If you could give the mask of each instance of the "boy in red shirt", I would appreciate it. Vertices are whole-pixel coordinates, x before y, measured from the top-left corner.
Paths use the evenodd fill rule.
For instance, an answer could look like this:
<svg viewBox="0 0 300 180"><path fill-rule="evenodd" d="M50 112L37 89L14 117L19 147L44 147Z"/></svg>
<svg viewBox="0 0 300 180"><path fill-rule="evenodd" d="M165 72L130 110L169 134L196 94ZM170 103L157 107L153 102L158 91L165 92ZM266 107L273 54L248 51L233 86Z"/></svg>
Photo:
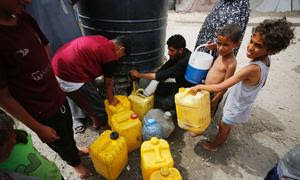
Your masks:
<svg viewBox="0 0 300 180"><path fill-rule="evenodd" d="M98 129L100 125L106 125L107 117L104 106L103 99L99 94L96 88L92 82L96 78L104 74L104 78L107 98L110 104L114 105L118 104L118 100L113 95L113 88L114 84L112 78L112 76L116 66L116 61L125 56L125 55L129 55L131 43L129 38L122 36L117 37L116 39L110 40L102 36L96 35L98 36L83 36L73 40L62 47L57 51L52 60L52 67L62 90L67 93L68 98L69 98L75 102L93 122L93 128ZM74 124L77 123L76 114L72 112Z"/></svg>

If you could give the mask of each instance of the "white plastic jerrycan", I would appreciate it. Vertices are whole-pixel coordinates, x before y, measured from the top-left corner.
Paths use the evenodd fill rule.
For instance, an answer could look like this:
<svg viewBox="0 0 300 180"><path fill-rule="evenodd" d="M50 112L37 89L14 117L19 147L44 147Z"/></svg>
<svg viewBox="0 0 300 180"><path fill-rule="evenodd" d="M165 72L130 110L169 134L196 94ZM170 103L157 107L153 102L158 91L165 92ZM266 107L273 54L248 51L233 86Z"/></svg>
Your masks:
<svg viewBox="0 0 300 180"><path fill-rule="evenodd" d="M186 70L185 79L190 82L194 84L196 84L203 83L201 82L205 79L208 72L211 66L213 61L213 57L212 55L205 52L198 52L198 49L207 45L208 44L203 44L199 46L198 46L194 52L191 55L189 59L189 62Z"/></svg>
<svg viewBox="0 0 300 180"><path fill-rule="evenodd" d="M154 94L155 91L159 83L160 82L156 80L152 80L146 88L145 87L144 94L146 96L152 96L150 95Z"/></svg>

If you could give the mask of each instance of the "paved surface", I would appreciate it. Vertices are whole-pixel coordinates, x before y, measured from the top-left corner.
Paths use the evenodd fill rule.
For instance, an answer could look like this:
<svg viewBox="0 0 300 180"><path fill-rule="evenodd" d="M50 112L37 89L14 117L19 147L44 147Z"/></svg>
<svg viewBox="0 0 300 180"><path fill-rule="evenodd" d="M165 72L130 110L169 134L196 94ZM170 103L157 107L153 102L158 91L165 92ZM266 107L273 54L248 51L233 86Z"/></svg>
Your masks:
<svg viewBox="0 0 300 180"><path fill-rule="evenodd" d="M207 152L200 148L199 144L208 137L212 137L217 133L216 120L203 135L192 139L184 130L177 128L168 140L170 144L176 168L178 168L184 179L196 180L200 179L211 180L224 179L262 179L284 153L300 141L300 125L299 121L300 113L300 64L299 60L300 54L300 29L296 26L295 31L296 36L295 43L290 46L287 50L273 57L271 68L266 85L259 95L253 108L250 122L244 125L238 126L234 128L228 142L220 148L218 152ZM169 12L167 32L167 38L176 33L182 34L187 39L187 47L192 50L194 46L200 28L205 18L206 14L195 13L189 14L177 14L173 12ZM43 145L35 135L34 137L35 147L49 159L55 161L61 170L65 178L71 180L80 178L75 176L71 167L67 165L44 144ZM129 154L129 164L118 179L125 180L141 179L139 150ZM246 61L246 45L250 38L252 25L254 25L269 17L278 16L278 14L267 15L254 13L251 17L238 56L237 56L239 64ZM97 133L88 129L85 134L75 136L79 146L87 146L97 137ZM288 20L292 21L296 25L300 23L300 17L299 13L288 14ZM83 158L84 163L93 168L89 158ZM100 175L96 175L88 179L102 179Z"/></svg>

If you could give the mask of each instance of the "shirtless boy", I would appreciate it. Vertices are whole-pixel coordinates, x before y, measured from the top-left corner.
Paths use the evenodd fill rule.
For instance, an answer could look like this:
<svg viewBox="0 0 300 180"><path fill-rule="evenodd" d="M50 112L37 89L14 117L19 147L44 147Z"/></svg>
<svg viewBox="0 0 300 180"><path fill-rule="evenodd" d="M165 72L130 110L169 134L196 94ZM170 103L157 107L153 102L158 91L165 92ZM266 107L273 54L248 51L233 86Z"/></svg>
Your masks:
<svg viewBox="0 0 300 180"><path fill-rule="evenodd" d="M210 69L207 75L205 82L206 85L213 84L218 84L222 82L230 77L234 74L236 67L237 64L235 55L234 54L234 50L240 43L240 41L242 37L242 30L239 25L233 24L228 24L221 28L216 32L217 34L217 40L215 45L219 54L217 58ZM223 95L226 90L213 94L213 95L211 99L211 108L212 112L214 111L217 105L222 98Z"/></svg>
<svg viewBox="0 0 300 180"><path fill-rule="evenodd" d="M218 54L219 54L217 58L210 69L207 75L205 82L206 85L215 84L219 84L233 75L235 71L237 63L234 53L234 49L239 46L242 35L242 29L238 25L234 24L228 24L218 30L217 31L217 39L216 43L212 43L207 47L210 49L217 48ZM216 93L211 94L211 112L215 111L216 107L226 91L226 89ZM199 135L192 132L189 134L193 137Z"/></svg>

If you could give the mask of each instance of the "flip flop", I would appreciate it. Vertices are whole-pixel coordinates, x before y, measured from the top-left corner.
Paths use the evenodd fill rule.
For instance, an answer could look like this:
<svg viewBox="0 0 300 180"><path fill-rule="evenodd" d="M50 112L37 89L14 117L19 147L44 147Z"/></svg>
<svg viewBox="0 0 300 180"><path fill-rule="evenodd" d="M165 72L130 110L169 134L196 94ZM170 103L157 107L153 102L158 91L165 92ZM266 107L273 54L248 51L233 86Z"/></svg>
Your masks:
<svg viewBox="0 0 300 180"><path fill-rule="evenodd" d="M215 152L219 149L217 147L213 148L209 148L204 145L211 142L207 141L206 141L202 143L201 146L204 150L211 151L211 152Z"/></svg>
<svg viewBox="0 0 300 180"><path fill-rule="evenodd" d="M74 133L76 134L80 134L84 133L86 129L85 125L80 125L74 128Z"/></svg>
<svg viewBox="0 0 300 180"><path fill-rule="evenodd" d="M77 120L73 120L73 126L74 132L75 134L79 134L79 133L81 134L85 132L86 128L86 126L84 122L83 124L84 120L85 119L75 119Z"/></svg>

